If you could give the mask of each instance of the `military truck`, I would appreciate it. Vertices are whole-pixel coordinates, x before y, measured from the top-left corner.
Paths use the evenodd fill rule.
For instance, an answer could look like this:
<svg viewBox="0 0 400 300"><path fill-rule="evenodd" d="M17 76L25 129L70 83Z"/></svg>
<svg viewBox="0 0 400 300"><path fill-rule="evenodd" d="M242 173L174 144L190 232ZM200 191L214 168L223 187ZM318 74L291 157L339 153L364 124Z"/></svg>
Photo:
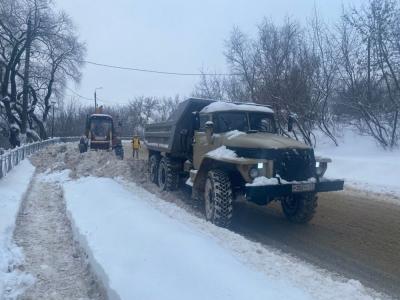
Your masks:
<svg viewBox="0 0 400 300"><path fill-rule="evenodd" d="M203 99L191 98L179 104L177 109L166 122L147 125L145 129L145 142L149 155L148 159L150 180L158 185L161 190L176 190L181 181L192 187L192 197L204 205L206 219L224 228L230 225L233 213L233 202L237 200L245 200L261 205L266 205L275 200L280 202L284 213L288 220L297 223L306 223L312 219L317 206L317 193L343 190L343 180L331 180L323 177L330 159L315 157L313 149L306 144L279 134L276 124L273 111L270 107L248 103L234 103ZM288 126L290 131L294 125L291 117Z"/></svg>
<svg viewBox="0 0 400 300"><path fill-rule="evenodd" d="M97 113L87 116L86 123L85 134L80 138L79 147L80 153L87 152L89 149L94 150L107 150L109 151L114 150L117 157L123 159L124 154L122 145L121 140L117 137L116 132L113 121L113 119L110 115Z"/></svg>

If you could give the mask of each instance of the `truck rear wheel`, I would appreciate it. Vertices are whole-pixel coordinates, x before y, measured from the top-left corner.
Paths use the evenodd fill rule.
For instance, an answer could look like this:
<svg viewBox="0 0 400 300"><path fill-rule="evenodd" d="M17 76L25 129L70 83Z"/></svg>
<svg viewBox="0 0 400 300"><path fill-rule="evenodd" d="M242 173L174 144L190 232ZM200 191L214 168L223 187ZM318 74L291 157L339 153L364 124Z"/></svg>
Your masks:
<svg viewBox="0 0 400 300"><path fill-rule="evenodd" d="M174 164L173 160L167 157L163 157L160 162L158 168L158 184L160 188L161 192L166 190L171 191L178 189L179 178L179 174L177 169L176 164Z"/></svg>
<svg viewBox="0 0 400 300"><path fill-rule="evenodd" d="M313 217L315 213L317 205L317 198L316 194L312 193L306 194L296 194L285 198L281 200L282 209L285 215L288 220L294 223L306 223L310 221Z"/></svg>
<svg viewBox="0 0 400 300"><path fill-rule="evenodd" d="M159 158L157 155L151 155L149 161L149 178L152 183L158 184L158 176Z"/></svg>
<svg viewBox="0 0 400 300"><path fill-rule="evenodd" d="M223 227L228 227L230 226L233 213L233 200L231 184L230 179L227 173L223 171L219 170L210 170L208 174L205 186L204 198L205 200L205 211L207 220L208 220L217 225Z"/></svg>

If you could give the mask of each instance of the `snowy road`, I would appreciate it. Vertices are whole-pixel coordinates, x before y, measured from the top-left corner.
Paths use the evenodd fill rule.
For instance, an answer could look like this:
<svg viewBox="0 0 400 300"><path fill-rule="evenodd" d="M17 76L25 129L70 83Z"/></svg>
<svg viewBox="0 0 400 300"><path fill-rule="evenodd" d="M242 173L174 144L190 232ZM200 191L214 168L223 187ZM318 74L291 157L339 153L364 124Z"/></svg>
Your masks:
<svg viewBox="0 0 400 300"><path fill-rule="evenodd" d="M283 218L280 208L276 205L265 207L241 204L237 207L233 230L253 240L275 247L321 267L346 276L360 280L365 285L400 298L400 206L383 202L378 202L371 198L342 192L344 193L330 193L321 195L316 215L308 226L302 226L290 224Z"/></svg>
<svg viewBox="0 0 400 300"><path fill-rule="evenodd" d="M365 299L366 293L373 297L377 295L354 282L344 278L359 280L365 286L398 298L400 294L400 262L398 258L400 251L400 205L375 200L373 194L368 195L351 192L325 194L321 197L317 215L309 226L299 226L288 223L284 218L279 208L273 205L266 208L238 203L232 232L218 233L219 229L203 220L202 214L190 206L187 193L183 191L159 194L154 185L148 183L144 175L145 165L143 161L133 162L128 153L126 161L118 161L107 153L88 153L81 157L77 152L76 147L55 146L34 156L32 160L38 172L71 170L70 177L77 179L89 175L114 178L119 177L138 183L148 191L167 202L172 202L169 217L175 219L175 210L183 208L188 213L186 219L190 219L207 235L211 234L219 239L219 243L225 248L233 250L245 263L253 266L267 276L280 277L289 282L293 288L311 294L311 298L334 299L341 293L340 299ZM16 240L24 249L27 265L26 270L39 278L34 287L28 291L27 298L57 289L63 288L62 281L52 280L51 290L46 290L45 280L53 278L63 278L69 271L74 280L70 281L70 287L82 285L83 292L93 296L90 284L85 283L87 276L84 263L74 267L76 249L72 242L70 224L64 218L65 204L57 182L47 182L45 177L36 177L31 185L31 197L26 197L23 204L15 233ZM342 276L336 278L306 266L306 273L302 260ZM98 220L91 224L87 223L87 232L96 232ZM54 234L46 229L50 226L60 229L61 234ZM126 205L139 209L143 209L142 203L127 203ZM57 252L65 240L65 252ZM54 250L45 252L49 241ZM64 267L63 260L67 256L72 257ZM96 201L92 199L93 204L87 203L88 213ZM137 201L146 201L146 196L140 196ZM27 244L23 244L26 237L33 239ZM121 204L127 197L121 192ZM43 254L51 259L43 263ZM288 258L286 253L292 254L295 258ZM80 202L75 202L77 208L81 208ZM328 287L325 293L320 287ZM326 292L337 291L329 296ZM90 184L83 191L90 189ZM253 243L249 240L255 241L262 244ZM29 211L37 213L29 215ZM283 291L275 290L278 294Z"/></svg>
<svg viewBox="0 0 400 300"><path fill-rule="evenodd" d="M283 216L279 205L273 204L266 207L262 207L245 203L238 203L233 224L232 230L265 245L270 245L301 258L320 267L351 278L356 278L364 284L377 290L385 292L400 299L400 200L389 195L351 189L347 189L345 192L327 193L320 194L316 216L308 226L290 224ZM183 195L179 192L174 194L176 200L185 207L189 193ZM164 196L167 200L171 201L171 196Z"/></svg>

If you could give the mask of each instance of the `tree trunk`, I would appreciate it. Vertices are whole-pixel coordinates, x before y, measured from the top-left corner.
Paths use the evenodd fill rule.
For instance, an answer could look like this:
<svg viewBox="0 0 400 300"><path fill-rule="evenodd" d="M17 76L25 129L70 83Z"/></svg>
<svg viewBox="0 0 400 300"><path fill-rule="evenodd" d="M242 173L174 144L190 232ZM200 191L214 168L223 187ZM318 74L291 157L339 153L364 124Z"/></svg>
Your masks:
<svg viewBox="0 0 400 300"><path fill-rule="evenodd" d="M30 56L32 40L31 27L31 19L30 16L28 21L27 36L26 43L25 66L24 72L23 93L22 113L21 120L21 134L26 134L28 122L28 116L29 94L29 82Z"/></svg>

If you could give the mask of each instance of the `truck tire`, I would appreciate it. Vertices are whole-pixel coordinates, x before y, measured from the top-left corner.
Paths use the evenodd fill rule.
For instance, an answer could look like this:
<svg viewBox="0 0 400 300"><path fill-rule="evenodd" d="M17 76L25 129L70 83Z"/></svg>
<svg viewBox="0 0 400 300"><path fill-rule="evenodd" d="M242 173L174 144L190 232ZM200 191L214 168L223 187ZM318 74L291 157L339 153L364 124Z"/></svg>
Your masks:
<svg viewBox="0 0 400 300"><path fill-rule="evenodd" d="M151 155L149 161L149 180L153 183L158 184L158 176L159 160L160 162L159 156L155 155Z"/></svg>
<svg viewBox="0 0 400 300"><path fill-rule="evenodd" d="M160 161L158 168L158 184L161 191L172 191L178 189L179 177L178 169L176 165L173 160L167 157L163 157Z"/></svg>
<svg viewBox="0 0 400 300"><path fill-rule="evenodd" d="M308 223L313 217L315 213L317 205L317 198L316 194L312 193L306 193L304 194L297 194L287 197L281 200L282 209L285 215L288 220L294 223Z"/></svg>
<svg viewBox="0 0 400 300"><path fill-rule="evenodd" d="M227 173L221 170L210 170L208 174L206 181L204 193L206 219L210 221L218 226L226 228L230 226L233 213L233 199L231 183L230 179Z"/></svg>

